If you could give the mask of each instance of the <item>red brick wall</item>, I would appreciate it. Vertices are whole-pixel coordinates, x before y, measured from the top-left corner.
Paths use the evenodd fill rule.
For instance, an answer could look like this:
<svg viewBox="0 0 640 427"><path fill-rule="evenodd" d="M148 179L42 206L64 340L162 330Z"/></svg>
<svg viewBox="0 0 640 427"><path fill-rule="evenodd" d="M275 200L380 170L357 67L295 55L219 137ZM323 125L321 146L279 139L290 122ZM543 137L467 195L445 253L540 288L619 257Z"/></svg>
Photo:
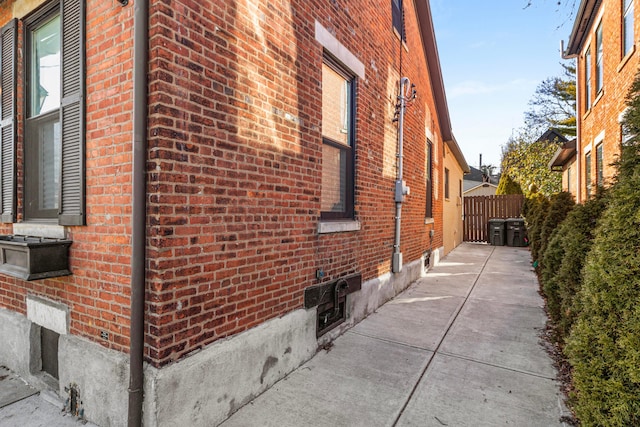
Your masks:
<svg viewBox="0 0 640 427"><path fill-rule="evenodd" d="M131 124L132 101L131 97L132 27L132 7L123 8L116 2L87 0L86 61L87 80L86 103L86 160L87 226L66 228L73 243L70 250L70 265L73 275L59 278L26 282L0 274L0 306L22 313L26 312L26 295L40 295L66 304L70 307L71 333L83 336L112 349L127 351L129 343L130 236L131 152L132 129ZM22 108L23 86L20 79L18 89L18 134L17 149L18 221L22 220L22 191L23 181L22 154L24 145ZM0 8L0 20L3 24L13 17L13 2L7 0ZM19 20L19 65L23 65L23 25ZM12 234L12 225L2 225L2 234ZM99 336L103 330L110 334L106 341Z"/></svg>
<svg viewBox="0 0 640 427"><path fill-rule="evenodd" d="M162 0L151 2L149 80L147 359L158 367L202 346L302 307L304 288L318 283L315 270L323 269L326 281L359 271L365 281L390 272L393 248L395 207L394 200L396 125L392 122L400 70L416 84L418 96L405 115L404 178L412 191L402 209L402 248L405 264L419 259L425 250L442 247L443 147L412 1L405 3L407 42L403 49L391 26L391 9L368 1L334 2L296 0L291 2ZM129 330L131 189L132 33L133 1L123 8L116 2L87 1L87 226L70 228L72 277L27 282L0 276L0 306L24 313L26 294L42 295L70 305L72 332L119 351L127 351ZM321 68L323 52L313 33L316 19L365 65L366 78L357 81L355 210L361 231L319 235L321 167ZM433 132L434 224L425 225L425 131ZM0 7L2 23L11 17L10 1ZM109 340L100 339L100 331L109 331ZM432 226L437 231L432 241L428 235ZM24 143L20 133L18 154Z"/></svg>
<svg viewBox="0 0 640 427"><path fill-rule="evenodd" d="M603 144L604 172L605 180L610 182L616 171L611 165L616 159L620 152L621 133L619 120L619 115L625 108L625 99L628 90L638 70L640 52L636 49L629 55L623 58L622 47L622 1L605 0L600 7L602 13L602 21L596 21L590 32L590 40L592 59L592 79L591 108L586 111L584 100L585 90L584 83L585 63L584 54L589 43L584 44L583 49L578 59L578 83L580 102L578 117L580 129L580 177L582 198L586 197L585 186L585 175L584 150L589 144L592 148L591 176L593 181L592 195L595 191L596 168L595 170L596 146L595 139L603 130L605 135ZM603 24L603 83L602 96L598 98L595 92L596 28L599 22ZM635 40L640 34L640 7L634 7Z"/></svg>
<svg viewBox="0 0 640 427"><path fill-rule="evenodd" d="M149 284L147 357L158 366L211 342L302 307L304 288L318 283L314 273L321 267L329 280L357 271L367 280L389 272L393 245L395 207L393 193L394 176L383 173L385 162L394 162L396 129L392 121L400 63L400 44L391 27L391 10L368 1L342 2L296 1L274 2L173 1L154 2L151 9L149 212ZM325 27L366 66L366 79L357 81L356 156L356 217L361 223L362 231L322 235L316 234L320 215L321 150L321 68L323 52L314 35L315 19ZM418 259L425 250L442 246L442 193L434 189L435 237L430 245L425 217L425 126L439 136L430 119L436 115L412 2L406 2L407 49L402 51L402 74L409 76L418 89L418 100L406 111L404 177L412 191L403 207L402 247L405 263ZM442 160L434 164L434 182L442 183ZM442 156L442 142L438 136L434 153Z"/></svg>

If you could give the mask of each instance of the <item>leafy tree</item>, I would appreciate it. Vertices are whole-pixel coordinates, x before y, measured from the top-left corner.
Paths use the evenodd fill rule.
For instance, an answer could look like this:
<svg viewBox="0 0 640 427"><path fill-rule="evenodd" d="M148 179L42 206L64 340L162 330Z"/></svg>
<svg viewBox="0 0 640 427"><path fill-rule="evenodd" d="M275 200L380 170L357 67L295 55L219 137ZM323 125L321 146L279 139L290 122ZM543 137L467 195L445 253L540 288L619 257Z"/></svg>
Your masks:
<svg viewBox="0 0 640 427"><path fill-rule="evenodd" d="M523 194L522 190L519 184L512 179L508 174L504 173L500 176L500 180L496 192L497 196L498 195L519 194Z"/></svg>
<svg viewBox="0 0 640 427"><path fill-rule="evenodd" d="M525 196L529 197L536 191L546 196L550 196L561 191L561 175L549 169L548 165L560 145L558 141L549 141L539 140L530 131L522 130L519 135L513 136L503 148L502 159L502 173L507 174L520 186Z"/></svg>
<svg viewBox="0 0 640 427"><path fill-rule="evenodd" d="M481 171L487 182L491 183L491 180L497 167L493 165L489 164L490 165L481 165L480 167Z"/></svg>
<svg viewBox="0 0 640 427"><path fill-rule="evenodd" d="M562 134L568 136L576 136L576 100L575 65L572 61L571 63L561 63L565 73L561 76L548 78L539 84L535 92L533 97L529 102L530 110L525 113L525 123L527 127L542 131L548 128L553 128L557 130Z"/></svg>

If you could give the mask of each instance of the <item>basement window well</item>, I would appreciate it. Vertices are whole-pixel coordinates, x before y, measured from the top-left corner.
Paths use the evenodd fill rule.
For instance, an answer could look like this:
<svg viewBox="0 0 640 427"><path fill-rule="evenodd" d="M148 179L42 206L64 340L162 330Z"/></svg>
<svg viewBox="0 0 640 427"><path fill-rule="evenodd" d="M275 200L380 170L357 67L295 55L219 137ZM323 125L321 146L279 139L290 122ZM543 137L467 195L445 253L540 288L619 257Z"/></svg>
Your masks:
<svg viewBox="0 0 640 427"><path fill-rule="evenodd" d="M44 327L41 327L41 348L42 372L46 373L57 380L59 380L58 367L58 345L60 334L57 333Z"/></svg>
<svg viewBox="0 0 640 427"><path fill-rule="evenodd" d="M31 369L34 374L40 373L44 374L41 378L50 386L56 389L59 378L59 343L62 336L68 334L70 319L70 311L68 306L59 302L35 295L27 295L26 301L27 311L27 317L37 328L37 332L30 336L33 355L41 357L33 359Z"/></svg>

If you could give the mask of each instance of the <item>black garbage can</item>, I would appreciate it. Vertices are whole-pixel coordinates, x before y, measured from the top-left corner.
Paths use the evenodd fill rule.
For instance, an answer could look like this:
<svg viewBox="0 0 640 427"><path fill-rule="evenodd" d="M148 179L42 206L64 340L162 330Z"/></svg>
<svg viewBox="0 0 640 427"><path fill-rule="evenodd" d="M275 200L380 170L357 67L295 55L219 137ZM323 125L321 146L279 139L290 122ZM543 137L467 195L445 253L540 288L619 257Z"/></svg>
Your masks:
<svg viewBox="0 0 640 427"><path fill-rule="evenodd" d="M518 247L522 247L526 246L526 237L525 239L526 230L525 226L524 219L520 218L510 218L506 220L506 235L507 239L506 241L508 246Z"/></svg>
<svg viewBox="0 0 640 427"><path fill-rule="evenodd" d="M505 246L505 219L499 219L495 218L493 219L489 219L488 224L488 237L487 241L494 246Z"/></svg>

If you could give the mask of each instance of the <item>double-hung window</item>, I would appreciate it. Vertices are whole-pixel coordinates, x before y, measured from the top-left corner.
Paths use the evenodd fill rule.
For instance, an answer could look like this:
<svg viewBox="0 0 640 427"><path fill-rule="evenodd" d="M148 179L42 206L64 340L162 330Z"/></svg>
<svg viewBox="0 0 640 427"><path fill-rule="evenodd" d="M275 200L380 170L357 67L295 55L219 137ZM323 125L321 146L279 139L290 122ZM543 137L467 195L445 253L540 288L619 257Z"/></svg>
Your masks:
<svg viewBox="0 0 640 427"><path fill-rule="evenodd" d="M427 140L426 149L426 163L425 167L426 183L426 192L425 196L426 200L426 207L425 218L433 218L433 170L432 166L433 156L433 145L431 141Z"/></svg>
<svg viewBox="0 0 640 427"><path fill-rule="evenodd" d="M604 185L604 173L603 168L604 164L603 159L603 145L601 142L596 148L596 160L595 164L596 170L596 187L600 187Z"/></svg>
<svg viewBox="0 0 640 427"><path fill-rule="evenodd" d="M353 76L329 58L325 58L322 68L322 136L323 140L322 155L321 219L354 219L354 102L355 80Z"/></svg>
<svg viewBox="0 0 640 427"><path fill-rule="evenodd" d="M1 189L2 222L15 222L18 188L22 188L22 211L24 220L56 223L62 225L81 225L85 224L84 209L84 48L84 0L68 0L47 3L20 22L13 20L3 28L0 55L2 63L1 77L2 93L2 143L0 149L2 181ZM21 175L16 172L17 137L16 126L24 129L22 141L24 163L17 166L24 171ZM16 100L19 96L24 100L24 122L16 122ZM15 55L21 43L24 54L21 65L25 68L19 70ZM19 41L16 28L21 25L25 36ZM24 75L24 85L17 86L16 80L18 75Z"/></svg>
<svg viewBox="0 0 640 427"><path fill-rule="evenodd" d="M623 0L623 41L622 39L623 47L622 56L624 57L630 52L634 45L634 9L633 0Z"/></svg>
<svg viewBox="0 0 640 427"><path fill-rule="evenodd" d="M444 196L447 201L450 197L450 191L449 187L450 183L450 176L449 169L445 168L444 173L444 181L445 179L444 188Z"/></svg>
<svg viewBox="0 0 640 427"><path fill-rule="evenodd" d="M596 30L596 80L595 84L596 94L598 94L602 90L603 82L603 32L602 23L600 23Z"/></svg>
<svg viewBox="0 0 640 427"><path fill-rule="evenodd" d="M61 57L61 23L59 10L54 9L53 14L45 16L28 28L26 36L27 80L25 132L25 182L24 203L26 219L36 219L57 218L59 205L61 138L60 115L61 81L60 75Z"/></svg>
<svg viewBox="0 0 640 427"><path fill-rule="evenodd" d="M591 167L591 152L588 152L585 156L585 163L584 167L585 169L585 181L586 195L588 199L591 196L592 192Z"/></svg>
<svg viewBox="0 0 640 427"><path fill-rule="evenodd" d="M404 18L402 0L391 0L392 16L392 25L394 29L398 34L403 41L406 41L406 34L404 28Z"/></svg>
<svg viewBox="0 0 640 427"><path fill-rule="evenodd" d="M585 111L589 110L591 106L591 72L592 74L591 66L592 62L591 61L591 48L589 47L586 51L584 59L585 59L584 63L585 69L584 73L585 85Z"/></svg>

